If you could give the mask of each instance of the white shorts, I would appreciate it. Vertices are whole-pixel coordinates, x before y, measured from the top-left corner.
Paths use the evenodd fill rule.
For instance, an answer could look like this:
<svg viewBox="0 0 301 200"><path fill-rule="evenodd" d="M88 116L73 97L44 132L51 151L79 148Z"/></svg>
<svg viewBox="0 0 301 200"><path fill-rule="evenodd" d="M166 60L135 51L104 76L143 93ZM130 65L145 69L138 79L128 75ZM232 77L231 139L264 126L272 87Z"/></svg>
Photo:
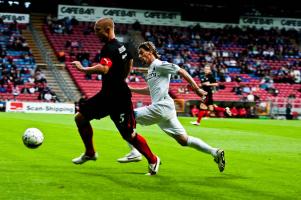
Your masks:
<svg viewBox="0 0 301 200"><path fill-rule="evenodd" d="M149 125L156 124L166 133L170 135L179 135L186 134L186 132L184 128L177 118L175 107L173 101L172 102L168 101L162 101L146 106L135 109L135 116L137 123L141 124L142 125Z"/></svg>

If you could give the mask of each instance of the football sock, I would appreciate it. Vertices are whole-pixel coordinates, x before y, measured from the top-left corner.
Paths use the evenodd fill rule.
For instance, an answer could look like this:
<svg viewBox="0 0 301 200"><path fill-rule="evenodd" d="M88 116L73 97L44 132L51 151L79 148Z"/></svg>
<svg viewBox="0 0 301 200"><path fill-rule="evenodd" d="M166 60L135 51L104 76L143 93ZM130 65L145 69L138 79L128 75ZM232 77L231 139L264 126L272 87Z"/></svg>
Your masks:
<svg viewBox="0 0 301 200"><path fill-rule="evenodd" d="M94 147L93 144L93 130L90 124L85 125L84 127L78 128L80 135L84 143L86 150L85 154L89 156L93 156L95 153Z"/></svg>
<svg viewBox="0 0 301 200"><path fill-rule="evenodd" d="M133 154L138 155L142 155L140 153L134 146L129 143L128 142L129 149L130 147L130 152Z"/></svg>
<svg viewBox="0 0 301 200"><path fill-rule="evenodd" d="M220 112L225 112L225 108L217 106L214 106L214 110Z"/></svg>
<svg viewBox="0 0 301 200"><path fill-rule="evenodd" d="M198 114L197 122L200 123L201 119L205 116L207 115L208 111L206 110L200 110Z"/></svg>
<svg viewBox="0 0 301 200"><path fill-rule="evenodd" d="M140 153L144 155L150 164L152 164L156 163L157 159L157 157L153 154L148 145L145 139L140 135L136 134L136 136L132 139L131 143Z"/></svg>
<svg viewBox="0 0 301 200"><path fill-rule="evenodd" d="M200 151L210 154L214 156L216 156L216 153L217 149L212 147L200 139L192 136L188 136L187 143L187 145Z"/></svg>

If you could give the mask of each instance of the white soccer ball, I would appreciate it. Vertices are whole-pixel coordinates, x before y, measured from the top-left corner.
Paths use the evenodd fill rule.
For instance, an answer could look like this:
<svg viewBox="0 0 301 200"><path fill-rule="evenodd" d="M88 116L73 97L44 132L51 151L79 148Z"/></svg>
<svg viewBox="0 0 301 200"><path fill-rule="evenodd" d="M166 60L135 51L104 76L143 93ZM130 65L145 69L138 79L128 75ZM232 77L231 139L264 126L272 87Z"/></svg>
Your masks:
<svg viewBox="0 0 301 200"><path fill-rule="evenodd" d="M31 148L36 148L40 146L43 143L44 139L43 133L38 129L36 128L29 128L27 129L26 129L22 137L23 142L26 147Z"/></svg>

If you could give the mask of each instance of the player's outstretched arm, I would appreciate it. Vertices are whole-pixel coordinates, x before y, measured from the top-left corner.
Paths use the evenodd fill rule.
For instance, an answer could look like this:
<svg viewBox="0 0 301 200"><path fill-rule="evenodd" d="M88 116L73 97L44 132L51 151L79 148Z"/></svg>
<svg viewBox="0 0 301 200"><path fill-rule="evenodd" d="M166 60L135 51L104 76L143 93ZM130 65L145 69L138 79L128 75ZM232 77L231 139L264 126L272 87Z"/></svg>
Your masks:
<svg viewBox="0 0 301 200"><path fill-rule="evenodd" d="M182 68L178 71L178 75L179 74L190 84L192 88L198 96L203 97L208 94L207 93L207 92L201 89L200 89L198 85L185 69L182 69Z"/></svg>
<svg viewBox="0 0 301 200"><path fill-rule="evenodd" d="M78 71L83 72L87 74L106 74L109 70L110 66L105 64L97 64L90 67L85 67L85 69L79 61L74 61L72 62L73 66L75 66Z"/></svg>
<svg viewBox="0 0 301 200"><path fill-rule="evenodd" d="M136 72L147 73L148 72L148 68L142 67L135 67L133 68Z"/></svg>
<svg viewBox="0 0 301 200"><path fill-rule="evenodd" d="M129 86L130 90L135 93L146 95L149 95L150 94L149 89L148 87L142 88L134 88Z"/></svg>

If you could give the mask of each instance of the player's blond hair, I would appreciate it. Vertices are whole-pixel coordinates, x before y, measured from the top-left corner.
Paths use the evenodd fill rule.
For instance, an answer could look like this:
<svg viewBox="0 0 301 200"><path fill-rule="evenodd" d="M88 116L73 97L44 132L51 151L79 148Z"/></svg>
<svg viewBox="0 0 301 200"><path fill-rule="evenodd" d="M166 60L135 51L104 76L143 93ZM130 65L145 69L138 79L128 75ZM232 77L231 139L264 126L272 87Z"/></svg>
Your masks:
<svg viewBox="0 0 301 200"><path fill-rule="evenodd" d="M103 17L99 19L95 22L95 24L99 24L107 28L109 28L113 30L114 28L114 22L112 18L104 17Z"/></svg>
<svg viewBox="0 0 301 200"><path fill-rule="evenodd" d="M144 42L142 42L138 47L138 51L141 47L142 48L147 51L151 52L155 57L156 58L160 58L160 56L155 46L152 42L148 41Z"/></svg>

